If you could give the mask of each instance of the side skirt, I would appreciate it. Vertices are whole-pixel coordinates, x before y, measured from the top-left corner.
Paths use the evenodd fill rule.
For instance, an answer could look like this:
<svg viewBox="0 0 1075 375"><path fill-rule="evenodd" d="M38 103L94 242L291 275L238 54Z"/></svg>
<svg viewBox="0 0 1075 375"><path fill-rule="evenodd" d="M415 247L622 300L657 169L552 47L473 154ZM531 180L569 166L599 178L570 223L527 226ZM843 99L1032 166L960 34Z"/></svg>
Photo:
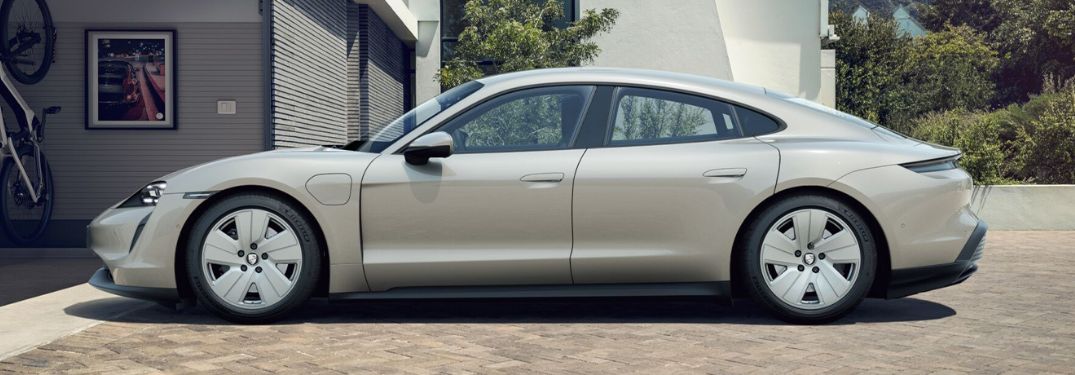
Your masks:
<svg viewBox="0 0 1075 375"><path fill-rule="evenodd" d="M607 297L661 297L684 296L704 296L715 297L722 302L731 303L731 285L729 281L720 282L686 283L618 284L547 285L521 286L473 286L451 287L414 287L396 288L381 292L336 293L329 296L330 301L367 300L432 299L473 299L496 298L584 298Z"/></svg>

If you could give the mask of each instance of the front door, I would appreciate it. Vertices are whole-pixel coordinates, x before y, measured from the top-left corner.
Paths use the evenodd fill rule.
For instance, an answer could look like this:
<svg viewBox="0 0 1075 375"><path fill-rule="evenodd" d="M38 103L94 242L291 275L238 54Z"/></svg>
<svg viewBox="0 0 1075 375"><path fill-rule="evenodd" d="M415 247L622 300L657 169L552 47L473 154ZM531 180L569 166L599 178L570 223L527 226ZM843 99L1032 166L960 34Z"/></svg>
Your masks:
<svg viewBox="0 0 1075 375"><path fill-rule="evenodd" d="M435 158L425 165L410 165L399 154L383 155L370 164L362 183L361 222L364 270L372 290L379 291L402 287L571 284L570 255L572 246L571 201L575 170L585 150L571 148L584 109L593 91L590 86L559 86L528 89L499 96L473 108L435 129L451 134L455 143L455 153L448 158Z"/></svg>

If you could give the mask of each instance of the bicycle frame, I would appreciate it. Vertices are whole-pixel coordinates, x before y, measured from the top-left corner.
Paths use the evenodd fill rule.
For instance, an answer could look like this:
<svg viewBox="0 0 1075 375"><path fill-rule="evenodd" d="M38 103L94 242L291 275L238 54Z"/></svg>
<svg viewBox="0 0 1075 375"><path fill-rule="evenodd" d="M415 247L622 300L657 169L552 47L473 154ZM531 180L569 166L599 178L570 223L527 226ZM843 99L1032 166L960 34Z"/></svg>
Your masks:
<svg viewBox="0 0 1075 375"><path fill-rule="evenodd" d="M14 111L22 133L26 134L26 138L36 145L36 133L34 127L36 116L34 112L26 103L15 87L8 74L6 68L0 65L0 94ZM10 154L30 195L31 199L36 204L40 202L40 190L43 185L41 169L40 147L34 148L38 180L36 185L32 183L24 165L18 155L13 138L9 137L0 108L0 163Z"/></svg>

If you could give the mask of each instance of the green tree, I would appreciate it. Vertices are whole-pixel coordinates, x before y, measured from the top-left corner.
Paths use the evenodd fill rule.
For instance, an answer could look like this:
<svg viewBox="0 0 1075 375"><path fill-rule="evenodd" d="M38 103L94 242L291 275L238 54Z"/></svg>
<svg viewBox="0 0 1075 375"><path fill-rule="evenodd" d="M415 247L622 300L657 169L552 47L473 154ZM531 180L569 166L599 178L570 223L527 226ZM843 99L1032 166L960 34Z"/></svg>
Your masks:
<svg viewBox="0 0 1075 375"><path fill-rule="evenodd" d="M459 36L459 41L450 59L439 72L438 79L443 87L448 88L488 75L541 68L576 66L593 60L600 50L596 44L590 41L597 34L610 31L619 15L616 9L589 10L578 20L563 27L556 27L564 13L562 2L555 0L540 1L530 0L468 0L465 5L463 19L466 26Z"/></svg>
<svg viewBox="0 0 1075 375"><path fill-rule="evenodd" d="M1063 80L1075 77L1075 0L936 0L933 4L922 7L923 20L926 26L933 30L942 30L948 25L965 25L973 28L984 34L989 45L998 52L1001 59L1000 68L993 77L1001 91L996 103L1003 105L1027 100L1029 96L1042 91L1042 77L1055 76Z"/></svg>
<svg viewBox="0 0 1075 375"><path fill-rule="evenodd" d="M893 95L893 89L898 85L901 72L905 71L906 55L911 39L901 35L894 20L871 15L869 22L858 22L849 14L841 12L834 12L831 18L840 35L840 40L835 44L837 64L837 108L874 122L887 123L892 101L900 99Z"/></svg>
<svg viewBox="0 0 1075 375"><path fill-rule="evenodd" d="M1018 128L1017 142L1019 149L1017 160L1022 167L1021 176L1029 181L1037 183L1068 184L1075 183L1075 84L1070 84L1059 92L1046 94L1032 100L1034 107L1029 103L1024 107L1029 112L1040 110L1041 114L1029 116L1030 123Z"/></svg>
<svg viewBox="0 0 1075 375"><path fill-rule="evenodd" d="M889 123L900 130L908 131L913 119L932 111L958 109L978 110L988 108L995 95L995 85L991 79L999 63L995 52L985 43L983 35L966 26L948 26L945 30L915 38L908 48L902 74L893 92L896 97L891 102Z"/></svg>
<svg viewBox="0 0 1075 375"><path fill-rule="evenodd" d="M860 22L843 13L836 13L833 18L842 37L835 46L837 61L837 108L903 132L910 132L916 118L931 112L961 108L971 110L987 109L996 89L991 78L998 64L996 53L985 43L984 36L969 27L948 27L942 31L913 39L901 33L893 20L873 16L866 22Z"/></svg>

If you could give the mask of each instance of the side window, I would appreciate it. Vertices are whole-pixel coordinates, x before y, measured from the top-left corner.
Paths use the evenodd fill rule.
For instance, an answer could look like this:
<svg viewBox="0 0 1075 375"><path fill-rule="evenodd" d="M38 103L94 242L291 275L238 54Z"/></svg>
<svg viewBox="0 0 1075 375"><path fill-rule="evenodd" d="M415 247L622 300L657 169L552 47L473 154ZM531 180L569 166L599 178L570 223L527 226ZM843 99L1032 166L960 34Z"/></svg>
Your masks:
<svg viewBox="0 0 1075 375"><path fill-rule="evenodd" d="M753 110L737 106L736 113L744 136L753 136L767 134L775 132L780 129L780 125L777 121L770 117Z"/></svg>
<svg viewBox="0 0 1075 375"><path fill-rule="evenodd" d="M609 141L609 145L634 145L691 142L733 138L742 136L737 120L734 107L725 103L696 96L658 90L634 88L620 88L616 94L614 121Z"/></svg>
<svg viewBox="0 0 1075 375"><path fill-rule="evenodd" d="M455 141L455 153L497 152L562 149L570 147L588 101L594 89L592 86L556 86L523 90L498 97L479 105L447 123L438 130L448 132Z"/></svg>

